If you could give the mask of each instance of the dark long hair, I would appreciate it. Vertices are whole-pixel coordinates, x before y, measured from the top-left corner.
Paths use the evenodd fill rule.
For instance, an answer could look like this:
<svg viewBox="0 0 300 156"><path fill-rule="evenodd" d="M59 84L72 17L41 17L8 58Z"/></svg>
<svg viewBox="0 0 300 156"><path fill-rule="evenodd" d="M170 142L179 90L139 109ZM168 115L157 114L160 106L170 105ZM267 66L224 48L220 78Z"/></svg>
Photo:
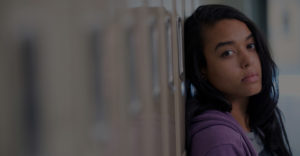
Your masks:
<svg viewBox="0 0 300 156"><path fill-rule="evenodd" d="M186 83L187 96L186 107L186 116L187 148L189 151L190 141L191 138L189 133L191 121L192 118L201 113L207 110L218 110L224 112L230 112L232 108L231 104L225 99L224 95L203 78L200 70L206 67L206 62L203 51L203 39L202 35L205 27L213 26L217 22L223 19L235 19L245 23L250 31L252 32L261 64L262 72L262 89L260 93L250 97L247 112L249 116L249 124L252 129L257 129L266 149L274 153L275 153L279 156L288 156L292 155L290 147L282 120L281 113L277 106L278 98L279 95L277 78L278 74L276 65L272 59L267 43L264 37L252 21L239 11L231 7L222 5L205 5L197 8L193 14L185 20L184 27L185 59Z"/></svg>

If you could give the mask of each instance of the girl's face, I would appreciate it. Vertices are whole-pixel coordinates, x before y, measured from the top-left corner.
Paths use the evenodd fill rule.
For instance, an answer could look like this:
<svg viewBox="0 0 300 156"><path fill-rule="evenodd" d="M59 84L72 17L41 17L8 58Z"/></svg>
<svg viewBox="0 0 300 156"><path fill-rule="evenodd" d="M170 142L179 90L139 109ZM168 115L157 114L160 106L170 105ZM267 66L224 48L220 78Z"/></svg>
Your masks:
<svg viewBox="0 0 300 156"><path fill-rule="evenodd" d="M206 68L202 69L204 75L212 85L224 94L230 101L239 98L246 98L253 95L258 94L261 90L262 86L261 77L262 77L260 60L256 50L254 38L251 32L246 25L242 22L238 20L232 19L225 19L219 21L212 26L206 26L203 36L204 42L204 55L206 59L207 64Z"/></svg>

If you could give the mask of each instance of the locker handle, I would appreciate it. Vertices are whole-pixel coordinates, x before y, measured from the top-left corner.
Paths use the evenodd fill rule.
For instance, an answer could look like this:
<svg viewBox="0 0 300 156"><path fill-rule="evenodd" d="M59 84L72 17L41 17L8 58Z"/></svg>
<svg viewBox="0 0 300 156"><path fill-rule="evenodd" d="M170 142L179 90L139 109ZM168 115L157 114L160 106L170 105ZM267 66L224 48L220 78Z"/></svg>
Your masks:
<svg viewBox="0 0 300 156"><path fill-rule="evenodd" d="M152 87L153 85L152 91L155 98L157 98L158 97L160 93L159 76L159 62L158 57L159 51L158 53L159 46L158 42L159 38L159 35L157 27L157 22L155 18L153 17L151 18L150 18L148 22L149 22L149 26L150 32L149 36L150 38L151 59L152 67L151 65L152 71Z"/></svg>
<svg viewBox="0 0 300 156"><path fill-rule="evenodd" d="M181 81L184 81L184 64L183 43L182 30L183 32L182 27L182 21L181 17L177 17L177 37L178 53L178 63L179 77Z"/></svg>
<svg viewBox="0 0 300 156"><path fill-rule="evenodd" d="M165 38L166 42L167 58L168 79L168 83L171 90L174 90L174 85L173 68L173 55L172 51L173 53L172 46L172 36L171 21L170 17L167 17L165 23L165 29L166 34Z"/></svg>

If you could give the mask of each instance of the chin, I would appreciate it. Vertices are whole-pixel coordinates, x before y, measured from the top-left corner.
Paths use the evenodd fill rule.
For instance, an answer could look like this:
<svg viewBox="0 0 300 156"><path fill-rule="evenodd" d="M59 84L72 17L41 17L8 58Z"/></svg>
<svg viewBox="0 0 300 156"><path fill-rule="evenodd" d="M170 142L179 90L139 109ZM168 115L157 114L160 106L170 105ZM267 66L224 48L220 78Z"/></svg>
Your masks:
<svg viewBox="0 0 300 156"><path fill-rule="evenodd" d="M262 88L261 86L256 86L258 87L250 88L249 91L248 96L251 96L259 94L261 92Z"/></svg>

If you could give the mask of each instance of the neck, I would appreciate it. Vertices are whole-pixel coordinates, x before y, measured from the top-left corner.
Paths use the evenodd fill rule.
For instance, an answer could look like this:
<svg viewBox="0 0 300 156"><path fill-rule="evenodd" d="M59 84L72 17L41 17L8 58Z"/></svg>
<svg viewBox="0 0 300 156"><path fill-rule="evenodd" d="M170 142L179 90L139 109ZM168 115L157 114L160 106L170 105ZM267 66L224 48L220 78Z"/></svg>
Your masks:
<svg viewBox="0 0 300 156"><path fill-rule="evenodd" d="M234 98L236 99L232 99L228 100L230 101L232 105L232 109L231 114L241 126L246 132L250 132L251 131L248 120L247 108L249 100L249 98Z"/></svg>

